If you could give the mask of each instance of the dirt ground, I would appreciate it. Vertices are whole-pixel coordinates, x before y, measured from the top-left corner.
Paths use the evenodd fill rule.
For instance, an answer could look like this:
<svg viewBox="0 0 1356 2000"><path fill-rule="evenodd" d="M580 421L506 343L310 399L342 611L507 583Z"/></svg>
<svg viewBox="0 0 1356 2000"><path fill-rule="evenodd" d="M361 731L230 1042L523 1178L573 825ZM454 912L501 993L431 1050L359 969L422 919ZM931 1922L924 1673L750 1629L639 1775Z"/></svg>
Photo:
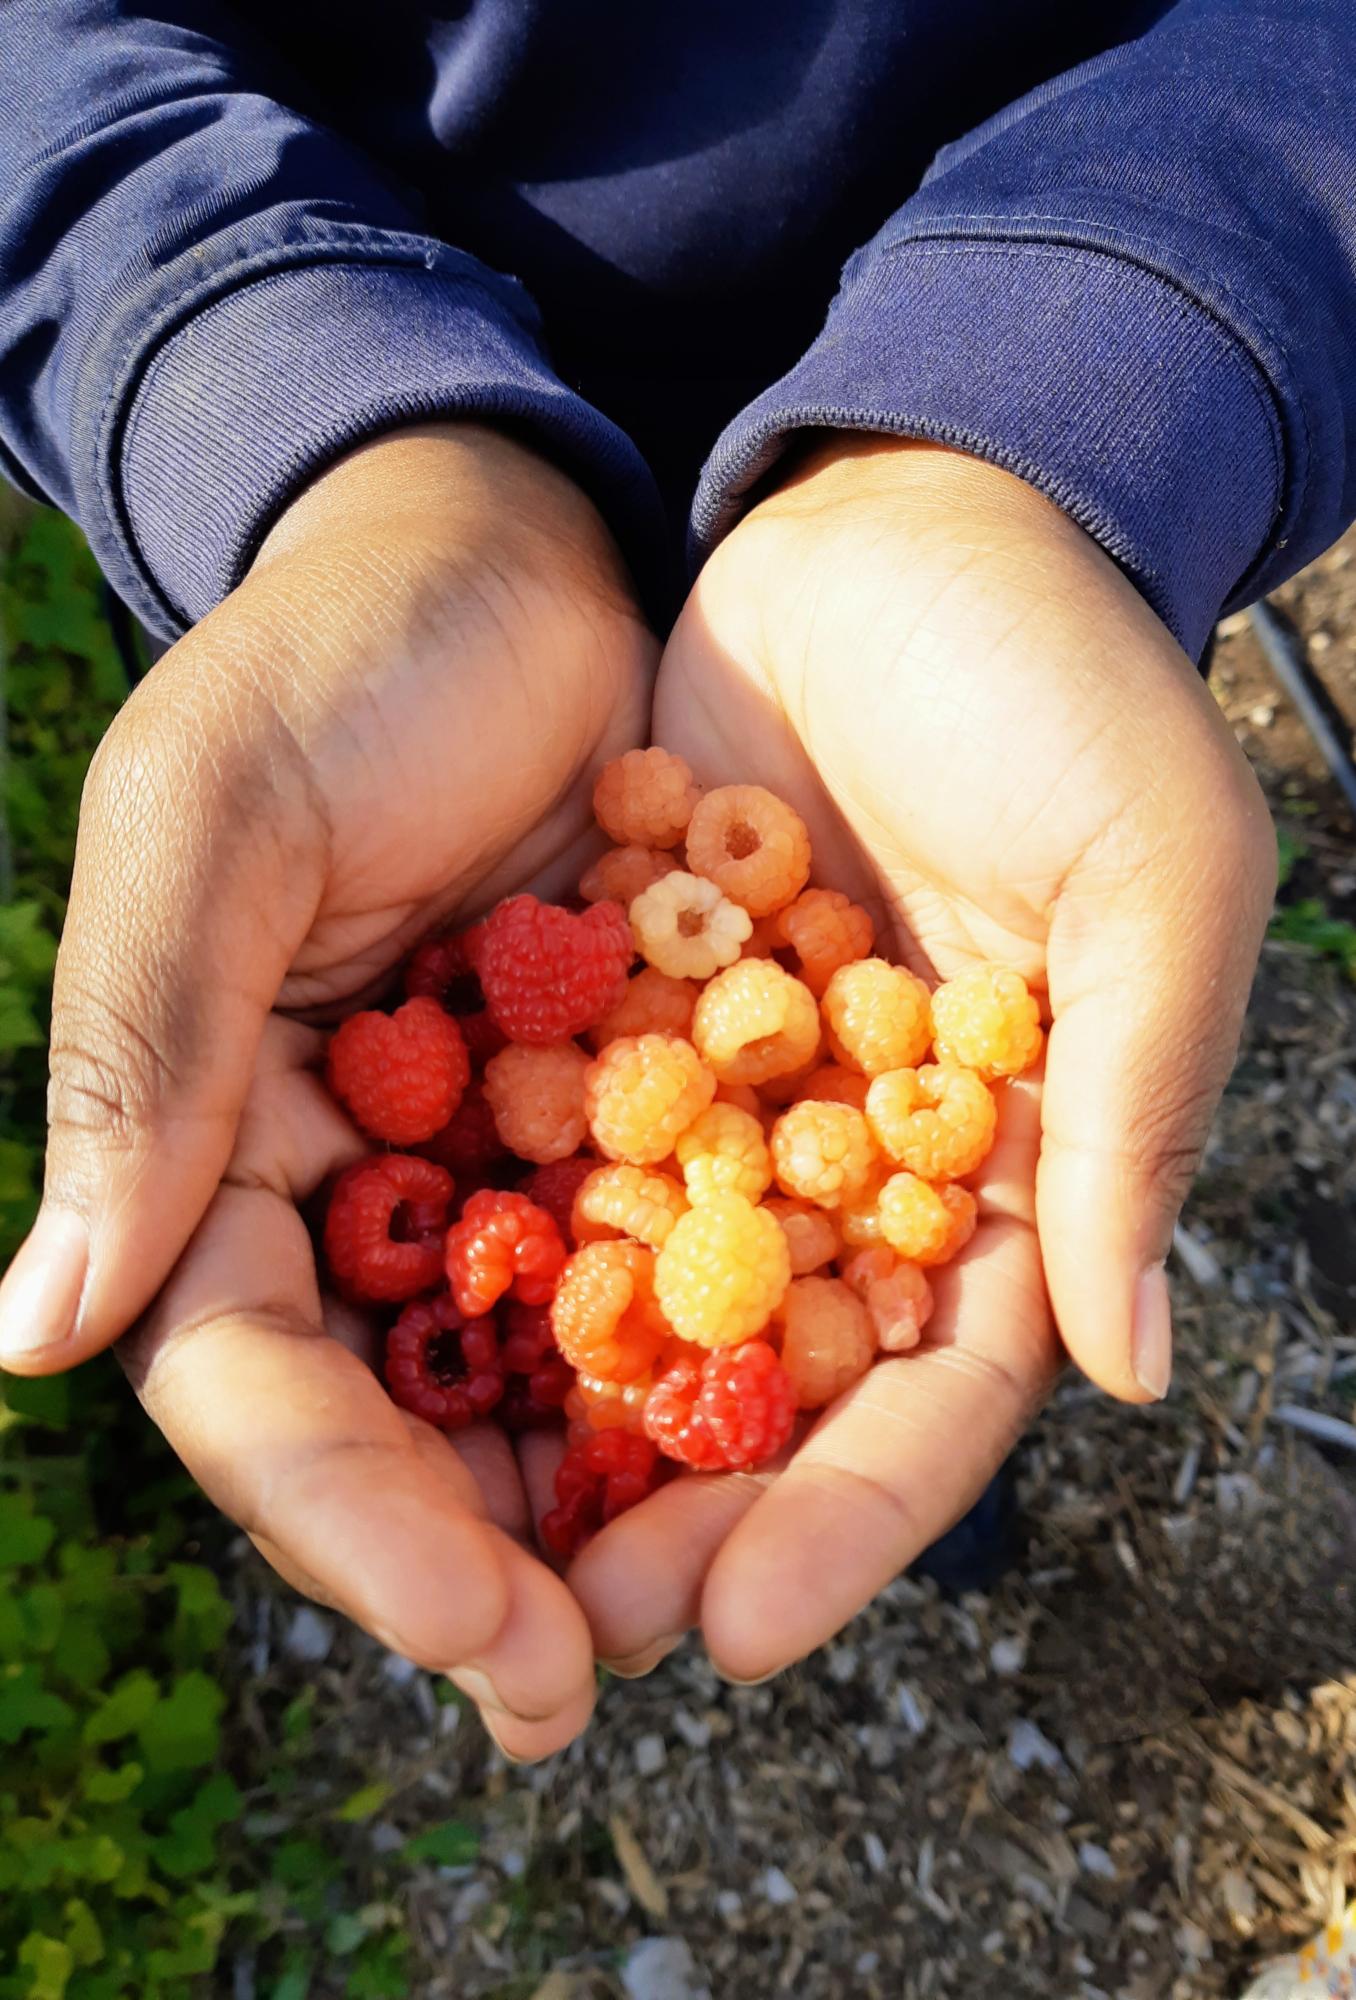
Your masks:
<svg viewBox="0 0 1356 2000"><path fill-rule="evenodd" d="M748 1690L722 1685L691 1643L644 1683L608 1682L590 1735L546 1767L519 1772L488 1751L473 1719L437 1705L425 1677L323 1619L298 1629L295 1605L243 1554L235 1583L253 1633L260 1713L310 1679L349 1721L323 1743L297 1804L384 1773L399 1787L378 1821L354 1832L380 1852L433 1815L460 1812L484 1827L477 1861L421 1875L408 1913L423 1954L420 2000L768 1999L789 1992L804 2000L1211 2000L1239 1993L1252 1966L1329 1918L1356 1886L1356 1455L1296 1430L1295 1409L1351 1420L1356 1399L1356 983L1337 965L1278 942L1265 949L1241 1058L1188 1211L1173 1272L1180 1360L1167 1403L1139 1414L1111 1408L1070 1378L1020 1453L1021 1559L994 1591L946 1603L932 1585L900 1580L831 1647L776 1683ZM1290 890L1356 917L1356 839L1340 800L1242 620L1222 635L1211 682L1291 838L1304 846ZM1282 593L1346 724L1356 729L1356 536Z"/></svg>

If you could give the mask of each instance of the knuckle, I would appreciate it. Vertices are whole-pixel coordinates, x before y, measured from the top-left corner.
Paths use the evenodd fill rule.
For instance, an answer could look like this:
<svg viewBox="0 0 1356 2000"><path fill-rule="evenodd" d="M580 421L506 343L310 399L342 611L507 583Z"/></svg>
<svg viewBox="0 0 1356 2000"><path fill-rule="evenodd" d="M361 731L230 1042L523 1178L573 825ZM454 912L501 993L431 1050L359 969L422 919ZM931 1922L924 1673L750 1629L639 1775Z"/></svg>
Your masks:
<svg viewBox="0 0 1356 2000"><path fill-rule="evenodd" d="M1127 1115L1124 1132L1125 1153L1132 1172L1151 1181L1161 1194L1165 1206L1179 1207L1197 1172L1219 1094L1215 1078L1195 1077L1179 1080L1175 1088L1157 1091L1133 1104Z"/></svg>

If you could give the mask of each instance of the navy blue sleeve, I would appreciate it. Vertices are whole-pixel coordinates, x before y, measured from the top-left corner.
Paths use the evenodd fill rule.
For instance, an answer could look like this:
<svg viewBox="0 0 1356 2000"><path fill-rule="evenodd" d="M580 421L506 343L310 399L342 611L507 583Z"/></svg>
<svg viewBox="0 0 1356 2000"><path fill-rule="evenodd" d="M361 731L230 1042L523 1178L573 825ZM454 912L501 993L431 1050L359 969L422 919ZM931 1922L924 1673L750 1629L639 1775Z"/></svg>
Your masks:
<svg viewBox="0 0 1356 2000"><path fill-rule="evenodd" d="M1142 35L1036 90L939 156L920 189L849 263L822 334L800 362L725 429L703 474L692 521L698 555L727 530L795 433L825 427L878 431L948 441L1013 471L1052 497L1117 559L1187 650L1198 654L1220 609L1267 592L1335 539L1356 512L1356 22L1350 0L1179 0Z"/></svg>
<svg viewBox="0 0 1356 2000"><path fill-rule="evenodd" d="M173 638L237 584L277 512L314 472L354 442L404 422L459 414L512 425L573 473L598 501L639 562L660 533L651 475L625 435L556 379L543 354L536 311L521 286L421 231L411 200L333 133L293 110L266 54L241 47L238 24L208 0L141 8L114 0L5 0L0 21L0 465L21 485L77 517L111 581L151 630Z"/></svg>

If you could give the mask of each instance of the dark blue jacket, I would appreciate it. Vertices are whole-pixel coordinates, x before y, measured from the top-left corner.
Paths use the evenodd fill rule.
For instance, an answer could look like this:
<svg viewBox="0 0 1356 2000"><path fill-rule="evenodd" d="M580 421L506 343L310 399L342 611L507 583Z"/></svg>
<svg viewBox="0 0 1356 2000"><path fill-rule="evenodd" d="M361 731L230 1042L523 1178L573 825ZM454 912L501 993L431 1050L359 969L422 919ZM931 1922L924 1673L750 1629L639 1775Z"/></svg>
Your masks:
<svg viewBox="0 0 1356 2000"><path fill-rule="evenodd" d="M285 500L351 442L414 417L465 412L515 426L573 472L603 507L652 597L686 532L691 562L728 527L796 431L832 425L946 438L1009 467L1051 495L1112 552L1189 650L1198 650L1221 607L1269 588L1332 540L1356 511L1356 0L1100 0L470 0L441 12L404 1L0 0L0 459L16 480L77 516L112 581L149 626L173 635L231 590Z"/></svg>

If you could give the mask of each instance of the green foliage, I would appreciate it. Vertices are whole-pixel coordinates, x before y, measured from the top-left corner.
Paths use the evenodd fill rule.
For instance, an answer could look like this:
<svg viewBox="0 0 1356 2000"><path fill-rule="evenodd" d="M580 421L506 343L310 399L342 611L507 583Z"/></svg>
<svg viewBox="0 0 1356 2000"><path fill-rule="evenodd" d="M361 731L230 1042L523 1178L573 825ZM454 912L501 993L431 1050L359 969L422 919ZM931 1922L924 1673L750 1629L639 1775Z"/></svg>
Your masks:
<svg viewBox="0 0 1356 2000"><path fill-rule="evenodd" d="M1332 917L1323 903L1314 897L1277 908L1268 933L1273 938L1297 944L1319 955L1336 961L1351 977L1356 978L1356 926L1344 919Z"/></svg>

